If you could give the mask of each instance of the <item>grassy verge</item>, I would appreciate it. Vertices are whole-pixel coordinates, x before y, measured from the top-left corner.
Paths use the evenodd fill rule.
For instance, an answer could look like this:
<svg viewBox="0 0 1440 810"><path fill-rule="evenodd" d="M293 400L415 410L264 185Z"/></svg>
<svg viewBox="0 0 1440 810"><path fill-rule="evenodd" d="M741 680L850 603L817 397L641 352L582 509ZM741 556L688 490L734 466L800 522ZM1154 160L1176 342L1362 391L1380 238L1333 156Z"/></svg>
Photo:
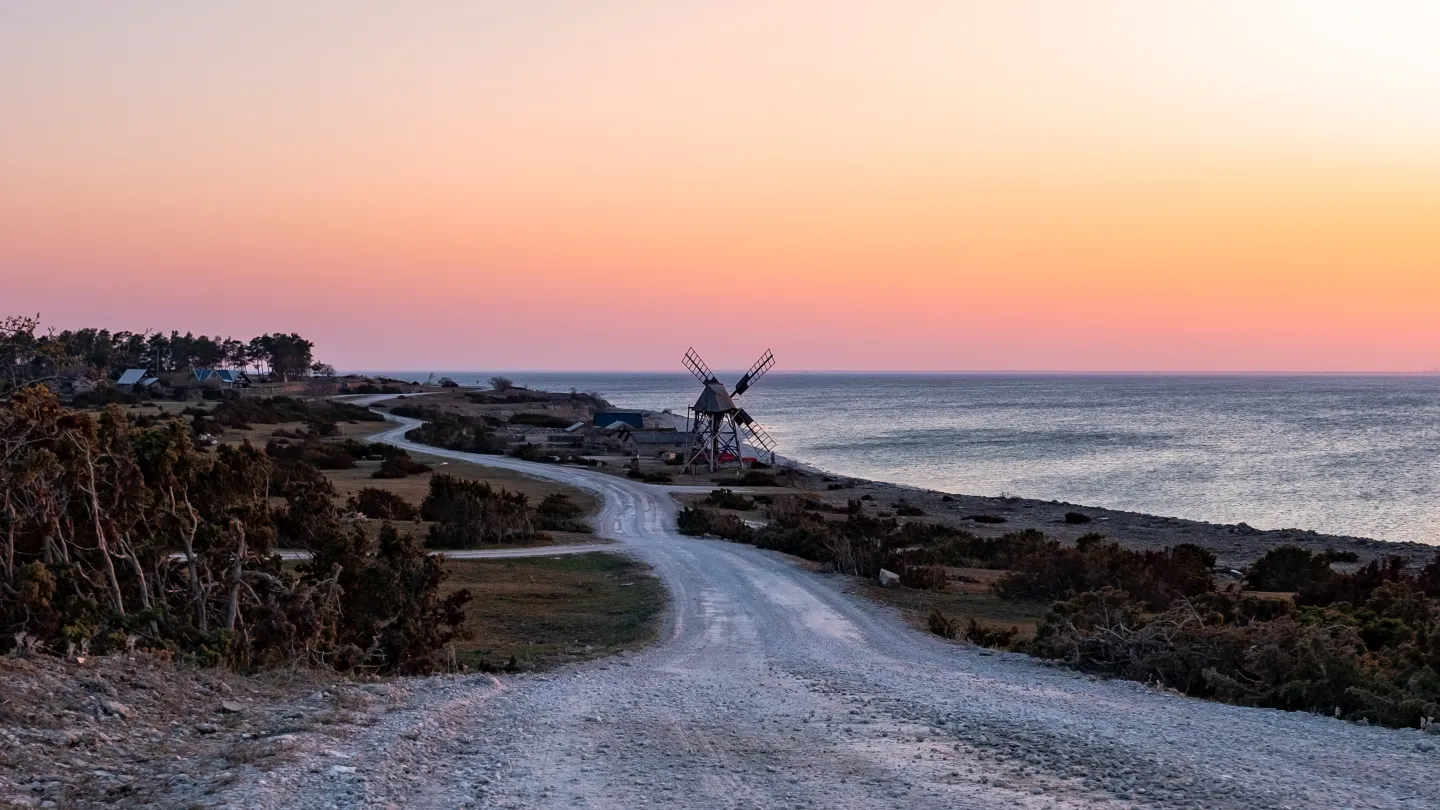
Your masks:
<svg viewBox="0 0 1440 810"><path fill-rule="evenodd" d="M449 577L443 586L449 591L468 588L475 598L467 607L467 625L474 635L457 646L458 662L477 670L543 670L568 663L600 657L641 645L653 639L665 601L665 590L646 565L625 555L599 552L586 554L497 560L449 560Z"/></svg>
<svg viewBox="0 0 1440 810"><path fill-rule="evenodd" d="M984 576L993 577L1001 572L985 571L976 583L953 582L943 590L926 590L904 587L881 587L868 579L856 578L853 592L874 602L898 609L907 623L922 629L928 629L929 615L936 610L949 619L963 626L973 620L986 630L1000 632L1016 629L1016 642L1026 642L1033 639L1037 628L1049 606L1048 602L1002 599L992 591ZM983 572L963 569L966 573L979 574Z"/></svg>

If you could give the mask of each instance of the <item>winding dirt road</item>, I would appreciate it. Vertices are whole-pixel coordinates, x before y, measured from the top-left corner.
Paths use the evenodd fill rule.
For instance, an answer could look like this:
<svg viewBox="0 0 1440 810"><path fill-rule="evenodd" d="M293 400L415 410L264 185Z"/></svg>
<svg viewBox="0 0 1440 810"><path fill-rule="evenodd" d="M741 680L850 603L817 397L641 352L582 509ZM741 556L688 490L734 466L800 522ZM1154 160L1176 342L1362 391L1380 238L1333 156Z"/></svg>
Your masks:
<svg viewBox="0 0 1440 810"><path fill-rule="evenodd" d="M375 438L413 451L515 470L585 488L604 497L596 529L654 566L674 601L659 642L641 653L539 676L430 678L400 682L406 697L326 762L245 787L235 804L248 807L863 808L1438 808L1440 790L1433 736L1354 725L1320 716L1233 707L1178 697L1129 682L1099 681L1017 656L957 646L909 628L893 614L838 591L834 578L808 572L784 557L745 546L679 536L674 530L675 504L667 489L585 470L439 450L403 439L413 419Z"/></svg>

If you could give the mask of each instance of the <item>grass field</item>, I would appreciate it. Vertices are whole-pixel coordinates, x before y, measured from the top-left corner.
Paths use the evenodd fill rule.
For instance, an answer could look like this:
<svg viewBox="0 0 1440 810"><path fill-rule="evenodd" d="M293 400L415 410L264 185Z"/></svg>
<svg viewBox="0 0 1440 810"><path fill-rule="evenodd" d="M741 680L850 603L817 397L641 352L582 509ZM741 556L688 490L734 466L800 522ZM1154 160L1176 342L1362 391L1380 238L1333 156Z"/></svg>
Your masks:
<svg viewBox="0 0 1440 810"><path fill-rule="evenodd" d="M566 494L586 515L597 511L599 504L595 496L579 488L527 476L513 471L458 462L452 462L415 452L414 458L431 466L435 473L443 473L469 480L487 481L494 489L504 489L525 494L534 505L551 493ZM369 476L379 467L379 461L360 461L353 469L327 471L327 475L338 491L342 500L362 488L368 486L388 490L418 506L428 492L429 480L434 473L423 473L400 479L374 479Z"/></svg>
<svg viewBox="0 0 1440 810"><path fill-rule="evenodd" d="M995 630L1017 628L1021 639L1033 638L1038 624L1049 607L1049 602L1003 599L993 593L990 585L1004 572L984 569L950 569L952 576L959 575L973 581L954 581L943 591L898 587L884 588L867 579L855 579L854 592L875 602L897 608L908 623L921 628L927 628L927 619L932 609L937 609L948 618L963 624L972 619L985 628Z"/></svg>
<svg viewBox="0 0 1440 810"><path fill-rule="evenodd" d="M645 564L624 555L600 552L590 554L496 560L451 560L446 564L449 575L444 587L448 593L464 587L475 597L466 610L472 638L457 643L458 662L477 670L542 670L572 662L606 656L653 640L666 599L664 589Z"/></svg>

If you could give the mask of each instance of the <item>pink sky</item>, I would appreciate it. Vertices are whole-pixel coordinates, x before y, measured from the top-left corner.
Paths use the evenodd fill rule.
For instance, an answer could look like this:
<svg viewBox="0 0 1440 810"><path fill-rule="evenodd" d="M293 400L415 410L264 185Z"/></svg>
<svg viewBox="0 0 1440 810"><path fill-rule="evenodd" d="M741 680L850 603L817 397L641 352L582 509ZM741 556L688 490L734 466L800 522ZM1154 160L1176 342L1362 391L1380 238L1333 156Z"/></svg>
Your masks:
<svg viewBox="0 0 1440 810"><path fill-rule="evenodd" d="M742 366L771 346L786 369L1287 370L1416 370L1440 366L1440 51L1440 8L1431 2L1042 0L876 3L808 0L792 3L131 3L53 3L0 6L0 312L41 313L48 324L235 334L296 330L316 340L320 356L344 368L671 369L692 343L718 366Z"/></svg>

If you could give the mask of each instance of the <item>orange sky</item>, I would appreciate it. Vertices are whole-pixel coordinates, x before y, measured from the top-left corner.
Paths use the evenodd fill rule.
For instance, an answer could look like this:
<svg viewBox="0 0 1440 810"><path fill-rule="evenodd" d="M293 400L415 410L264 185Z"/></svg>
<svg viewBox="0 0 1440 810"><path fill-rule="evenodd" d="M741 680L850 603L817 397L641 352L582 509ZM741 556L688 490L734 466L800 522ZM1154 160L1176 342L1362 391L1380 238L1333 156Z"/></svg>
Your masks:
<svg viewBox="0 0 1440 810"><path fill-rule="evenodd" d="M0 5L0 312L41 312L48 323L223 332L302 331L340 368L671 368L691 343L717 366L742 366L769 345L788 369L1415 370L1440 366L1440 21L1440 3L1311 0L947 0L943 2L441 2L45 3Z"/></svg>

